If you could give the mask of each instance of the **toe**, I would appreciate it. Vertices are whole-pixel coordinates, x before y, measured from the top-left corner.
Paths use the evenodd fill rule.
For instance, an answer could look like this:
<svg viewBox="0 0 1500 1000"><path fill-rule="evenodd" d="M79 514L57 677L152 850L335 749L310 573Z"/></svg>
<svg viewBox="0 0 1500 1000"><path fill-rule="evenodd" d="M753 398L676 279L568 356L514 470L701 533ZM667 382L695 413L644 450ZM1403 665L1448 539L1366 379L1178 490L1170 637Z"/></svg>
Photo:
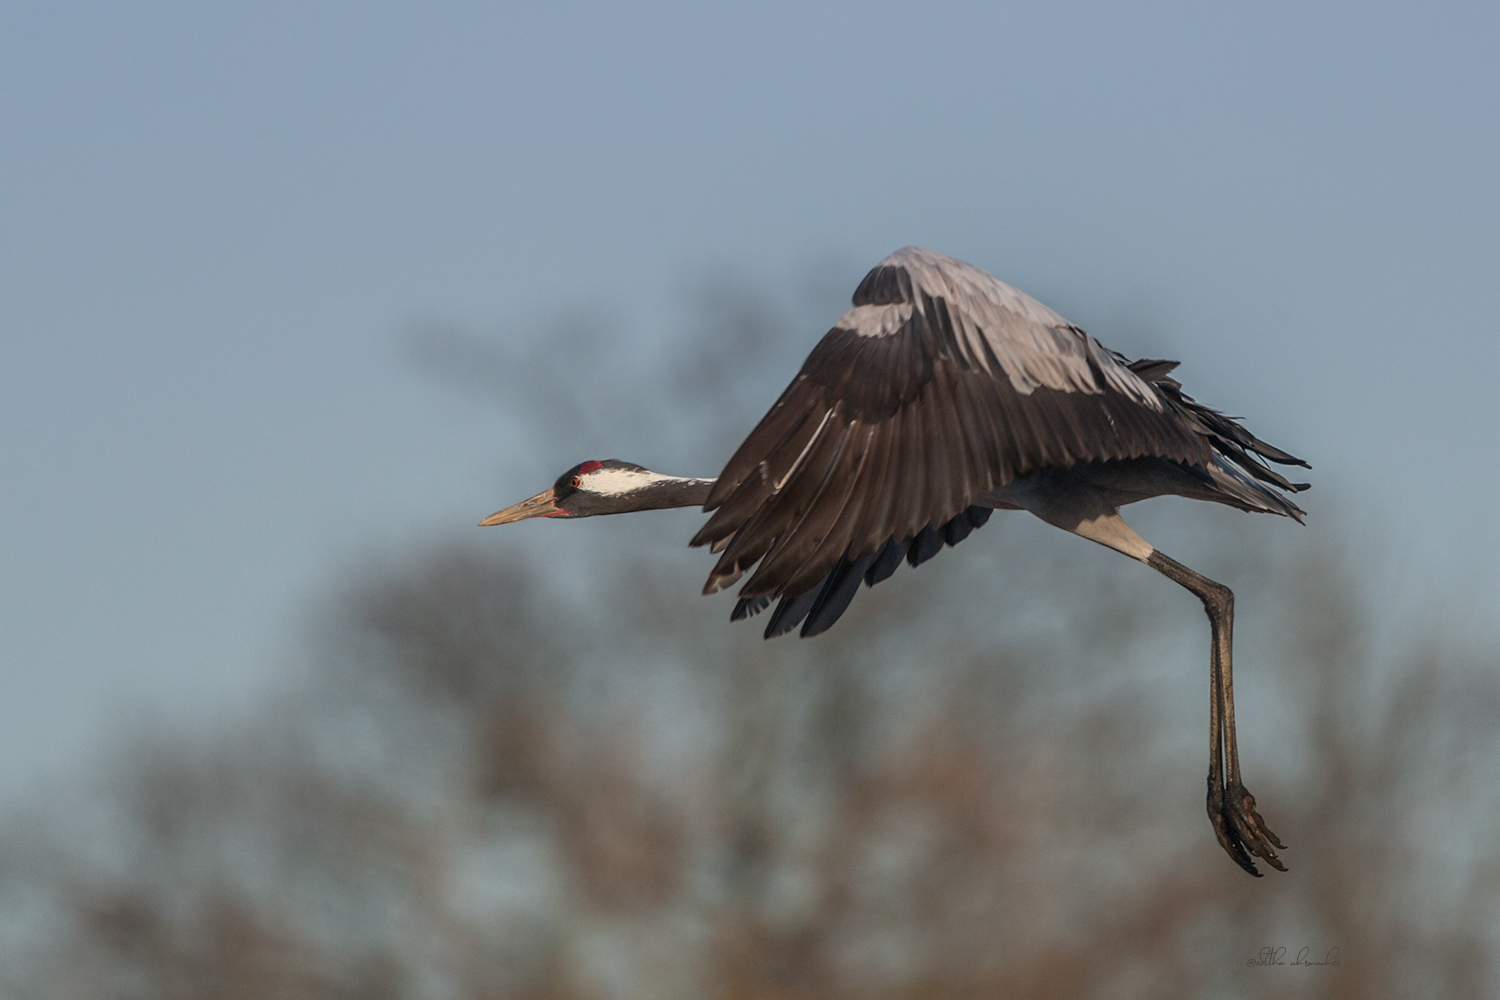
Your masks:
<svg viewBox="0 0 1500 1000"><path fill-rule="evenodd" d="M1246 847L1243 837L1239 835L1235 822L1223 807L1222 801L1216 803L1211 796L1208 812L1218 841L1224 851L1245 871L1255 877L1262 877Z"/></svg>
<svg viewBox="0 0 1500 1000"><path fill-rule="evenodd" d="M1264 860L1279 871L1287 871L1277 856L1274 849L1286 849L1255 809L1255 798L1241 786L1230 790L1228 797L1229 812L1235 832L1250 853Z"/></svg>

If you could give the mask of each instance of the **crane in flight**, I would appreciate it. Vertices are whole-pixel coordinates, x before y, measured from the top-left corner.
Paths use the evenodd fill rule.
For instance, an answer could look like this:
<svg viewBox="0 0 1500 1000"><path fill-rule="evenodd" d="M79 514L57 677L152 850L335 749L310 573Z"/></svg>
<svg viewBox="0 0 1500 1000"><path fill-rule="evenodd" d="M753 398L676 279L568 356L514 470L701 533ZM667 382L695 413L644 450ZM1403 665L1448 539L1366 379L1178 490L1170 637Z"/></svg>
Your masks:
<svg viewBox="0 0 1500 1000"><path fill-rule="evenodd" d="M703 593L731 586L747 573L732 620L759 614L776 601L764 633L768 639L800 627L803 638L825 632L847 608L861 582L870 587L890 577L903 561L915 567L983 525L995 509L1028 511L1044 521L1143 562L1200 598L1211 625L1210 741L1207 810L1220 845L1246 872L1259 877L1255 858L1284 871L1275 849L1286 849L1257 812L1255 799L1242 783L1236 737L1232 675L1233 592L1159 552L1125 523L1117 508L1152 496L1177 495L1301 520L1304 512L1285 495L1305 490L1265 464L1310 466L1255 437L1235 420L1195 401L1171 375L1176 361L1126 359L1032 298L971 265L930 250L907 246L882 260L858 285L851 308L814 348L794 379L713 480L668 476L614 459L582 462L561 475L551 487L480 522L492 526L534 517L570 518L699 505L710 517L690 543L719 555Z"/></svg>

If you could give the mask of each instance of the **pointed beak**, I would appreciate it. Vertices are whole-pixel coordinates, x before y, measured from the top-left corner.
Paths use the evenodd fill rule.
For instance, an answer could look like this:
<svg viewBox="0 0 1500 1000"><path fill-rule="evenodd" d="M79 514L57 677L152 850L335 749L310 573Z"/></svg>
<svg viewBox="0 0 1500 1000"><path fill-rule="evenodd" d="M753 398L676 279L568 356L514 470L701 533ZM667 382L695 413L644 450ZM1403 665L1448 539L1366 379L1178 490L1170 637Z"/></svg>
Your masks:
<svg viewBox="0 0 1500 1000"><path fill-rule="evenodd" d="M561 512L555 502L555 493L553 487L519 503L491 515L480 522L480 526L500 525L538 516L552 516Z"/></svg>

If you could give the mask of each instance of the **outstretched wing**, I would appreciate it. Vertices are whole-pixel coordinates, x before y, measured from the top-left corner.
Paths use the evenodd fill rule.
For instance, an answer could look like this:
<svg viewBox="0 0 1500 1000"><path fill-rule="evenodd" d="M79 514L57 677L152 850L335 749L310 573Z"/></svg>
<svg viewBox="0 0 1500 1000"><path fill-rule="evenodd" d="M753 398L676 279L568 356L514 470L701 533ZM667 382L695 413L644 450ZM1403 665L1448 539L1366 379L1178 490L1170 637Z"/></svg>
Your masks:
<svg viewBox="0 0 1500 1000"><path fill-rule="evenodd" d="M1212 447L1180 419L1154 387L1098 342L1038 302L976 268L936 252L907 247L886 258L861 281L851 308L816 346L794 380L729 461L704 506L714 514L692 542L721 553L704 591L717 592L760 563L741 590L737 618L781 598L767 635L782 634L804 619L803 636L822 632L842 613L861 580L871 584L891 574L904 556L914 565L983 522L989 510L971 507L978 497L1017 478L1046 468L1150 456L1196 465L1208 463Z"/></svg>

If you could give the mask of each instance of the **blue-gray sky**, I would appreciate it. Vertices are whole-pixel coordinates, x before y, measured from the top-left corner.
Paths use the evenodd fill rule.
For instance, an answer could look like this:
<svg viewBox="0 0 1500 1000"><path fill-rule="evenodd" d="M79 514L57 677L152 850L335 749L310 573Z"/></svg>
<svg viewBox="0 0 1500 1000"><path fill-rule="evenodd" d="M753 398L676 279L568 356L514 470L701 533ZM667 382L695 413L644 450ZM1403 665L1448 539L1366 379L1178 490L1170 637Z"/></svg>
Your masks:
<svg viewBox="0 0 1500 1000"><path fill-rule="evenodd" d="M0 792L14 793L76 766L122 713L220 713L269 684L295 645L307 601L359 552L453 530L544 485L502 466L508 446L497 415L422 381L401 357L401 331L434 320L508 337L530 336L566 308L616 313L622 336L645 336L706 267L794 287L805 269L834 266L851 289L867 266L901 244L927 245L962 257L1033 293L1117 348L1181 358L1188 389L1312 461L1320 498L1356 519L1360 537L1413 579L1412 594L1481 611L1498 605L1494 374L1500 361L1500 10L1493 4L968 4L21 4L0 7L0 769Z"/></svg>

